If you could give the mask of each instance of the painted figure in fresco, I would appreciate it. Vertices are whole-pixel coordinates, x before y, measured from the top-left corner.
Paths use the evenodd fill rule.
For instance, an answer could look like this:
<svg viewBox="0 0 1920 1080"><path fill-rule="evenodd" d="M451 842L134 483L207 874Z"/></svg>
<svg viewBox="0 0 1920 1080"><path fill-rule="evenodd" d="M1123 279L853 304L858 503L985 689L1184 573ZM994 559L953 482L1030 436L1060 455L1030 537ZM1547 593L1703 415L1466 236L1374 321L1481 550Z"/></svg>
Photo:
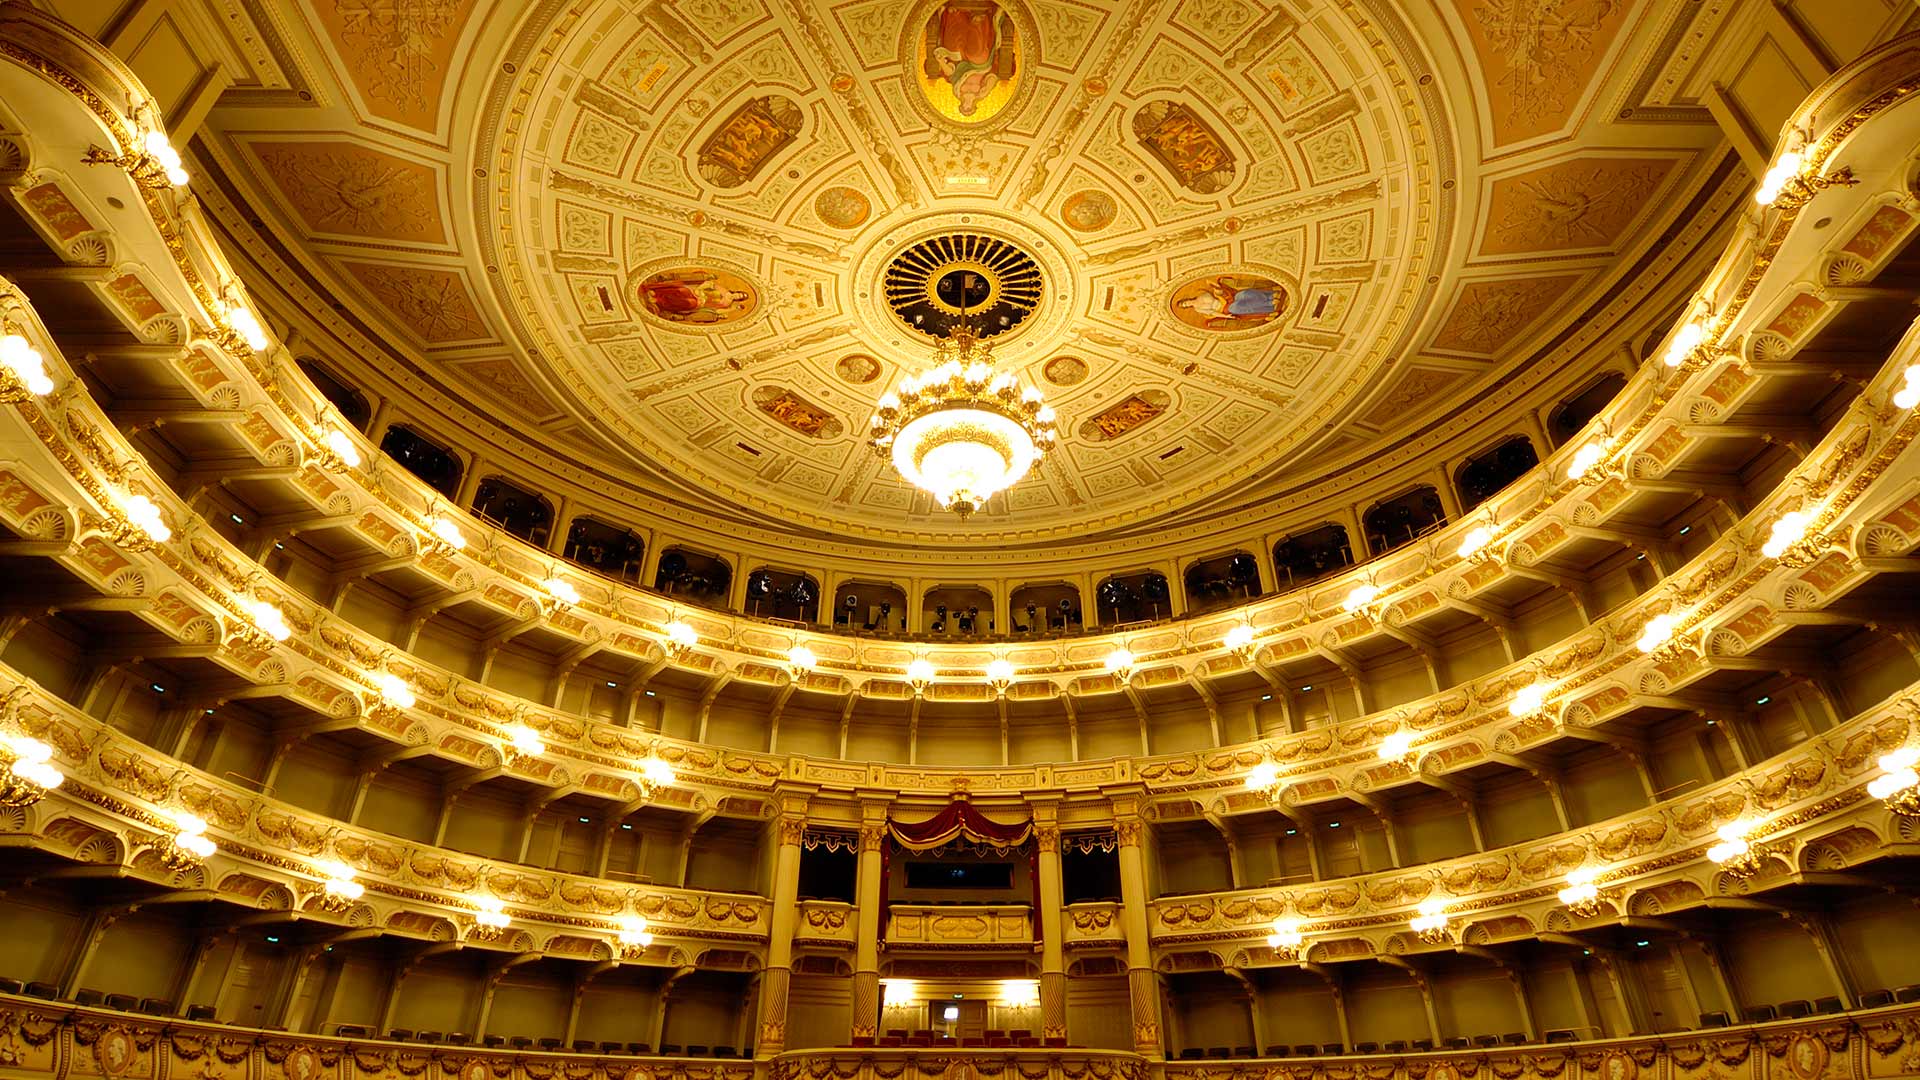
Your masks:
<svg viewBox="0 0 1920 1080"><path fill-rule="evenodd" d="M1013 76L1016 61L1011 22L993 0L948 0L930 22L925 76L949 82L960 114L970 117L1000 82Z"/></svg>
<svg viewBox="0 0 1920 1080"><path fill-rule="evenodd" d="M708 323L726 321L746 314L752 307L751 292L726 287L713 272L698 270L689 270L656 275L638 286L639 295L651 314L673 322Z"/></svg>
<svg viewBox="0 0 1920 1080"><path fill-rule="evenodd" d="M1209 329L1228 329L1262 324L1278 315L1284 303L1284 292L1273 282L1260 278L1221 276L1203 284L1195 293L1175 300L1176 312L1182 315L1184 320Z"/></svg>

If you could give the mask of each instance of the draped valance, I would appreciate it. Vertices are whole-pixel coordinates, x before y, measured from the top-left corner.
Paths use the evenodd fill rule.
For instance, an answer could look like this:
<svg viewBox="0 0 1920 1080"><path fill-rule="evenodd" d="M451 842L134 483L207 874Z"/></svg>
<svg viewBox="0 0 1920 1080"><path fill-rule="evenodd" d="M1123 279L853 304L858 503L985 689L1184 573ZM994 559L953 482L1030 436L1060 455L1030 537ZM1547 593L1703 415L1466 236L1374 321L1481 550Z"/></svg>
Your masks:
<svg viewBox="0 0 1920 1080"><path fill-rule="evenodd" d="M1032 819L1010 824L1001 824L988 818L968 802L956 800L929 819L911 823L889 818L888 825L893 839L907 850L917 852L929 851L959 838L1000 848L1012 848L1023 844L1032 836Z"/></svg>

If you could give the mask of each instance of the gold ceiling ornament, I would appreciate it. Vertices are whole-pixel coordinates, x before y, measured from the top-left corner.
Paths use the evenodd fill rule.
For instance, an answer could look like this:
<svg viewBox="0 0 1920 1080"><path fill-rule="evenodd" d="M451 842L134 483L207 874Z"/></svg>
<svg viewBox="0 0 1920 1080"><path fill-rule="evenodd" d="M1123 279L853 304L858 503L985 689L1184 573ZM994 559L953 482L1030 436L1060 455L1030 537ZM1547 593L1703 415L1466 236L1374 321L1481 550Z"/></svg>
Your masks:
<svg viewBox="0 0 1920 1080"><path fill-rule="evenodd" d="M995 370L990 347L963 321L937 347L933 369L908 378L898 391L882 395L870 424L869 443L878 455L891 461L900 478L930 493L942 506L964 518L980 509L991 497L1020 481L1056 443L1055 414L1035 386L1022 386L1014 374Z"/></svg>
<svg viewBox="0 0 1920 1080"><path fill-rule="evenodd" d="M41 740L22 734L0 734L0 763L4 763L4 772L0 772L0 805L11 807L25 807L40 801L50 791L60 786L65 776L51 763L52 747Z"/></svg>

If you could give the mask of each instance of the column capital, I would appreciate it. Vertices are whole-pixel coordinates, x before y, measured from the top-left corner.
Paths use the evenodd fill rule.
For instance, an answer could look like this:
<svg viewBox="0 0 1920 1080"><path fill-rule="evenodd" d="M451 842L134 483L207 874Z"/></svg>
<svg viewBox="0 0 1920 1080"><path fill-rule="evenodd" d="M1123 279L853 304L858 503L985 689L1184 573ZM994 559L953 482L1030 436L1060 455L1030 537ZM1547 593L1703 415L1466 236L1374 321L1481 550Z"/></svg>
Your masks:
<svg viewBox="0 0 1920 1080"><path fill-rule="evenodd" d="M808 821L804 813L782 813L776 820L779 845L797 847L802 844Z"/></svg>
<svg viewBox="0 0 1920 1080"><path fill-rule="evenodd" d="M1036 824L1033 833L1039 853L1058 853L1060 845L1061 831L1056 824Z"/></svg>
<svg viewBox="0 0 1920 1080"><path fill-rule="evenodd" d="M859 831L859 852L876 852L880 851L889 833L887 826L883 823L870 823L862 825Z"/></svg>

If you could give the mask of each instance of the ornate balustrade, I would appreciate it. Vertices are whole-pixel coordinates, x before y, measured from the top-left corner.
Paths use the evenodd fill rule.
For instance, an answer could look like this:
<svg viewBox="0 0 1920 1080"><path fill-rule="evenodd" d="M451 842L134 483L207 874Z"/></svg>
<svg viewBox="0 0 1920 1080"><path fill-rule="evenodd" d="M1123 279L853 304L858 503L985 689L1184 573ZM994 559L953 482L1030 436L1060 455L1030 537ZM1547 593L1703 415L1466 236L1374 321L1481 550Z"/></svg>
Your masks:
<svg viewBox="0 0 1920 1080"><path fill-rule="evenodd" d="M976 646L912 647L778 628L742 617L679 610L669 599L584 577L580 603L557 603L541 584L553 573L551 554L467 525L490 542L463 552L436 549L428 518L446 509L424 485L392 468L347 469L325 445L319 402L277 354L257 357L226 333L195 337L190 328L219 321L205 278L232 276L188 205L157 195L144 200L157 230L152 238L121 238L128 253L148 252L151 274L179 276L186 286L162 294L195 296L201 311L147 313L133 328L151 336L170 326L183 347L174 364L203 405L245 415L243 445L258 463L376 551L411 559L449 591L509 618L532 620L581 645L747 681L786 683L785 650L798 641L808 644L824 667L797 680L810 689L902 698L913 692L898 672L917 654L930 657L939 671L929 695L975 699L992 693L975 678L990 657L1004 653L1021 671L1015 697L1117 691L1121 681L1098 671L1100 660L1121 639L1110 635L989 650ZM1134 681L1149 686L1244 669L1247 662L1224 644L1227 632L1244 619L1263 639L1253 655L1264 662L1338 645L1483 591L1509 573L1499 558L1463 559L1455 554L1467 531L1496 524L1492 553L1529 566L1604 522L1641 485L1687 486L1667 473L1691 448L1715 437L1708 429L1755 394L1766 362L1806 340L1845 306L1844 292L1789 279L1784 251L1806 255L1791 265L1837 266L1841 274L1810 273L1808 280L1860 281L1890 257L1920 217L1900 178L1876 188L1873 177L1862 188L1822 193L1822 214L1862 223L1830 233L1834 255L1795 232L1798 208L1776 211L1733 243L1704 293L1717 301L1716 339L1741 347L1708 353L1676 374L1650 364L1596 424L1608 443L1592 487L1568 479L1572 458L1594 439L1579 438L1486 509L1438 534L1431 544L1371 564L1309 589L1263 599L1243 610L1126 636L1124 643L1141 657ZM97 46L27 10L8 13L7 32L24 43L9 58L53 77L117 131L132 122L107 102L147 100L135 85L94 86L109 67ZM1843 112L1801 110L1823 161L1898 100L1898 65L1875 63L1876 53L1851 66L1819 100L1850 102ZM39 175L29 145L19 179L74 191L66 206L94 205L90 188L129 184L106 169L73 176ZM682 655L669 655L659 644L664 624L678 615L694 623L702 642ZM1361 583L1384 589L1369 613L1346 612L1341 603ZM53 236L52 223L24 200L23 210ZM66 231L101 232L83 213ZM1866 211L1885 208L1894 215L1891 226L1877 215L1869 232ZM245 575L246 560L224 556Z"/></svg>
<svg viewBox="0 0 1920 1080"><path fill-rule="evenodd" d="M1125 943L1119 903L1113 902L1088 902L1067 905L1063 910L1062 925L1064 943L1067 948L1108 946L1117 948Z"/></svg>
<svg viewBox="0 0 1920 1080"><path fill-rule="evenodd" d="M758 947L770 933L772 905L763 897L631 884L500 863L354 826L286 804L178 762L47 694L10 668L0 664L0 697L18 726L55 747L68 779L42 802L0 814L0 833L30 836L37 845L81 862L122 868L165 887L196 890L250 909L297 912L304 919L510 953L535 952L574 959L680 965L693 963L710 943L726 948ZM210 859L180 867L167 862L172 809L185 809L204 819L219 850ZM366 894L348 905L329 901L319 861L337 859L353 869ZM645 918L658 939L645 951L625 951L616 943L617 919L635 915ZM475 918L482 897L499 900L513 924L501 931L477 925Z"/></svg>
<svg viewBox="0 0 1920 1080"><path fill-rule="evenodd" d="M888 905L884 941L894 947L965 949L1008 946L1030 946L1034 940L1031 908L1023 905L917 904L896 902Z"/></svg>
<svg viewBox="0 0 1920 1080"><path fill-rule="evenodd" d="M806 900L800 902L798 918L795 923L794 940L796 944L853 949L856 942L857 921L852 904L838 901Z"/></svg>
<svg viewBox="0 0 1920 1080"><path fill-rule="evenodd" d="M1430 1053L1351 1055L1328 1058L1152 1062L1131 1052L1095 1049L813 1049L789 1051L766 1061L586 1054L430 1045L270 1031L77 1006L0 994L0 1067L15 1076L97 1077L106 1080L161 1080L188 1075L203 1080L391 1080L394 1076L455 1080L706 1080L943 1080L1013 1074L1028 1080L1142 1080L1150 1073L1172 1080L1322 1080L1339 1075L1381 1080L1862 1080L1891 1080L1920 1073L1920 1006L1906 1005L1760 1024L1583 1042Z"/></svg>

